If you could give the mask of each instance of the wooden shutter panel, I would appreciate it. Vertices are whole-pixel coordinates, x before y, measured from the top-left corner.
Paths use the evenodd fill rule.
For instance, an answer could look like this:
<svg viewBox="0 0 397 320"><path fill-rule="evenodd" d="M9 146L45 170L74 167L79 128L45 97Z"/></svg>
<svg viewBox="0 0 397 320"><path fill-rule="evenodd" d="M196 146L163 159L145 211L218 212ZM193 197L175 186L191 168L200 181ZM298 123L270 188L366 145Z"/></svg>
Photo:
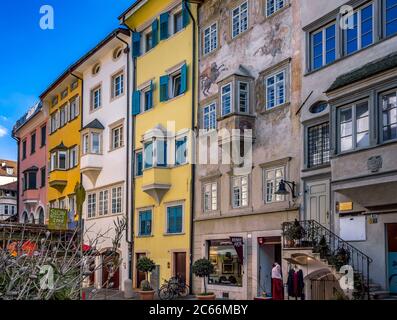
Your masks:
<svg viewBox="0 0 397 320"><path fill-rule="evenodd" d="M155 19L152 24L152 46L153 48L157 46L158 42L158 21L159 20Z"/></svg>
<svg viewBox="0 0 397 320"><path fill-rule="evenodd" d="M140 114L141 110L140 105L141 92L139 91L134 91L133 96L133 115L137 115Z"/></svg>
<svg viewBox="0 0 397 320"><path fill-rule="evenodd" d="M184 93L187 91L187 66L188 65L184 64L181 69L181 92Z"/></svg>
<svg viewBox="0 0 397 320"><path fill-rule="evenodd" d="M160 15L160 40L164 40L168 38L169 36L169 12L167 12Z"/></svg>
<svg viewBox="0 0 397 320"><path fill-rule="evenodd" d="M169 99L168 94L169 88L168 90L169 84L169 76L167 75L160 77L160 102L163 102L168 100Z"/></svg>
<svg viewBox="0 0 397 320"><path fill-rule="evenodd" d="M134 32L132 36L133 48L132 53L134 58L139 57L140 55L141 38L141 34L137 32Z"/></svg>
<svg viewBox="0 0 397 320"><path fill-rule="evenodd" d="M190 20L190 14L189 16L188 6L189 4L187 2L183 1L182 4L182 13L183 23L183 27L185 27L189 24Z"/></svg>

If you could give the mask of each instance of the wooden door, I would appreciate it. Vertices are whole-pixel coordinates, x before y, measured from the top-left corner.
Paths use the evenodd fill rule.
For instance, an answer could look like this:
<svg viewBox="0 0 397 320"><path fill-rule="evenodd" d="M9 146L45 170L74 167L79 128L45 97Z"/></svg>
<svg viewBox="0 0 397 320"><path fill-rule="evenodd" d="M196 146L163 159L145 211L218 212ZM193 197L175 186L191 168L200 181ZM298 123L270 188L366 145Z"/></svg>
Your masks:
<svg viewBox="0 0 397 320"><path fill-rule="evenodd" d="M174 276L178 276L183 282L186 282L187 278L186 271L186 253L184 252L177 252L179 253L174 253Z"/></svg>
<svg viewBox="0 0 397 320"><path fill-rule="evenodd" d="M102 257L103 261L102 266L102 287L104 288L115 289L119 290L119 273L120 271L118 266L116 270L112 270L116 268L113 263L114 259L118 259L113 256L114 255L109 255L109 253L105 252ZM112 271L113 272L113 276L109 279L108 280L109 275Z"/></svg>
<svg viewBox="0 0 397 320"><path fill-rule="evenodd" d="M329 201L329 180L322 181L310 182L306 184L306 218L309 220L314 220L328 228L330 227Z"/></svg>

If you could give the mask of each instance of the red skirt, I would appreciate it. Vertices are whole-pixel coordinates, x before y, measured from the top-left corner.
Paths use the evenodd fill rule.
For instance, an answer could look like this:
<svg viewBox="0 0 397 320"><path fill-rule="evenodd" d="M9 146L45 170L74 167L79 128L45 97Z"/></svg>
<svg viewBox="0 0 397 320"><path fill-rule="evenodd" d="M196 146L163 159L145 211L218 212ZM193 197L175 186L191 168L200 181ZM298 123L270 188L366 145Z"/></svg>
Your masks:
<svg viewBox="0 0 397 320"><path fill-rule="evenodd" d="M283 283L281 279L272 279L272 299L275 300L284 300L284 296Z"/></svg>

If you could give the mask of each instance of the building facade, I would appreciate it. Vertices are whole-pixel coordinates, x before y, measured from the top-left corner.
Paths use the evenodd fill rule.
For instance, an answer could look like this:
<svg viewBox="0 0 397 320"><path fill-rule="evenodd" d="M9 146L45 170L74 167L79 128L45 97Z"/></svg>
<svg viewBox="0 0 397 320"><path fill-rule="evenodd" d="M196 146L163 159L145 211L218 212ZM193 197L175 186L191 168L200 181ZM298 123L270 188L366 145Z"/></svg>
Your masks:
<svg viewBox="0 0 397 320"><path fill-rule="evenodd" d="M17 164L15 161L5 160L1 160L0 158L0 185L6 184L17 181Z"/></svg>
<svg viewBox="0 0 397 320"><path fill-rule="evenodd" d="M190 254L192 206L191 199L192 191L192 166L189 160L189 150L188 146L195 113L193 99L194 82L192 77L194 68L193 53L193 23L191 18L196 16L196 4L187 5L181 1L138 1L121 16L119 20L135 31L132 36L132 53L136 70L132 105L134 118L134 124L131 141L135 159L133 193L133 203L134 265L141 256L149 256L158 266L152 274L151 280L154 287L158 287L163 280L178 275L190 284ZM134 269L134 287L139 287L145 276Z"/></svg>
<svg viewBox="0 0 397 320"><path fill-rule="evenodd" d="M47 123L48 117L41 103L38 103L29 110L17 123L13 131L13 136L19 141L18 145L19 149L18 155L19 169L18 173L19 185L18 199L19 205L18 220L23 223L40 224L45 224L48 218L47 205L47 183L48 178L47 163L47 140L48 136L47 127Z"/></svg>
<svg viewBox="0 0 397 320"><path fill-rule="evenodd" d="M17 183L15 182L10 182L12 183L5 184L0 186L0 221L9 221L13 219L17 214Z"/></svg>
<svg viewBox="0 0 397 320"><path fill-rule="evenodd" d="M396 100L396 50L397 18L396 9L397 1L391 0L359 1L301 1L303 36L301 42L303 73L302 88L302 98L305 102L300 114L302 125L302 184L305 196L302 220L314 220L333 232L360 251L372 261L369 265L369 280L365 273L363 280L387 291L396 292L396 243L395 238L397 230L396 201L397 188L396 179ZM356 264L352 257L349 263Z"/></svg>
<svg viewBox="0 0 397 320"><path fill-rule="evenodd" d="M69 68L66 72L61 75L40 97L44 108L49 117L48 124L48 146L47 150L48 173L47 200L49 208L56 208L69 210L69 224L74 222L76 210L75 189L76 184L80 183L80 140L81 118L81 99L82 81L80 77L73 73L73 68Z"/></svg>
<svg viewBox="0 0 397 320"><path fill-rule="evenodd" d="M251 299L266 292L271 293L270 271L274 262L282 263L282 223L298 218L301 198L296 187L293 193L285 196L276 194L283 180L299 184L300 154L299 144L300 122L296 115L301 103L301 66L300 47L301 29L299 4L295 1L234 0L230 1L209 0L204 2L199 11L200 20L199 29L199 72L200 96L198 116L199 128L205 131L209 141L214 134L219 148L211 151L208 142L200 143L198 155L209 153L207 164L199 162L196 170L194 232L194 260L205 257L212 261L216 271L209 279L208 290L220 297L228 297L232 299ZM230 149L243 158L244 162L224 162L224 150ZM195 292L202 290L202 281L198 278L194 285ZM209 158L215 156L222 153L214 162Z"/></svg>
<svg viewBox="0 0 397 320"><path fill-rule="evenodd" d="M83 208L83 214L86 242L98 234L105 234L104 240L95 246L100 254L97 259L97 263L100 267L96 271L91 284L98 288L107 287L108 275L106 263L102 263L108 250L113 249L112 239L114 239L114 222L127 216L127 143L126 136L128 131L127 120L130 116L129 101L128 97L130 93L127 88L129 72L127 68L130 57L129 46L130 32L125 29L117 29L110 34L83 58L81 64L76 67L76 72L84 78L83 89L84 94L82 107L83 117L82 129L80 130L81 146L80 172L82 173L82 183L86 191L86 201ZM124 231L118 252L123 263L110 281L112 288L124 290L124 280L129 278L129 249Z"/></svg>

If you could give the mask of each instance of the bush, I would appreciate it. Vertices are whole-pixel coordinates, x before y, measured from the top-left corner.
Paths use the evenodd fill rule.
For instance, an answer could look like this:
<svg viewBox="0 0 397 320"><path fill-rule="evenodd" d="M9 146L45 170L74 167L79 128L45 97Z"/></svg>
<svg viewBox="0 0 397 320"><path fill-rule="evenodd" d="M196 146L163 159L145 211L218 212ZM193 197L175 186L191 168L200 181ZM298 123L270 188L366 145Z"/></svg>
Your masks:
<svg viewBox="0 0 397 320"><path fill-rule="evenodd" d="M192 271L194 275L200 278L203 278L204 284L204 294L202 295L208 295L207 290L206 282L206 278L210 276L215 270L214 265L207 259L200 259L195 262L192 267Z"/></svg>
<svg viewBox="0 0 397 320"><path fill-rule="evenodd" d="M146 273L146 279L149 279L149 273L153 271L156 267L155 262L147 257L141 257L137 262L137 267L138 271ZM152 291L153 289L150 284L151 283L147 280L143 280L140 285L142 291Z"/></svg>

